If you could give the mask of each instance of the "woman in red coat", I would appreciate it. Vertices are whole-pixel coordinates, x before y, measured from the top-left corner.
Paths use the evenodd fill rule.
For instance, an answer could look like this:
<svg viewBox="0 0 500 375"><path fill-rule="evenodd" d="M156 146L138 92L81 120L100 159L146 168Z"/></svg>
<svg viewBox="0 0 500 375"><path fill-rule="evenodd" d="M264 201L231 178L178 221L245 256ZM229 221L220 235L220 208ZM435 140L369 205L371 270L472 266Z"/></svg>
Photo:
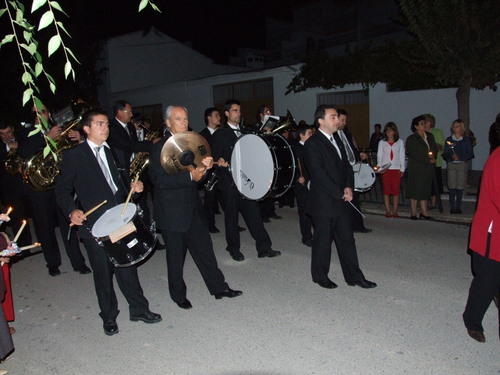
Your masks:
<svg viewBox="0 0 500 375"><path fill-rule="evenodd" d="M482 324L483 318L491 302L500 290L500 171L500 148L497 148L490 156L484 165L477 209L473 218L469 246L472 251L472 266L474 278L471 284L467 304L463 316L465 325L470 336L480 342L485 342Z"/></svg>

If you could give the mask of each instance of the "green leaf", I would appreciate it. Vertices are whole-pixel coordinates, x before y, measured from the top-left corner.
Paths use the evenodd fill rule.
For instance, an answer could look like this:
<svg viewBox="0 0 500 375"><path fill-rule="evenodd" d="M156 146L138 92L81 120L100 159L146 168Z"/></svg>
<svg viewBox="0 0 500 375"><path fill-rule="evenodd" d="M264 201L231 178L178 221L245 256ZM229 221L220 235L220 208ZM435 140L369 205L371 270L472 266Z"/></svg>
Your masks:
<svg viewBox="0 0 500 375"><path fill-rule="evenodd" d="M34 55L37 49L37 48L36 44L32 43L28 46L28 50L32 56L33 55Z"/></svg>
<svg viewBox="0 0 500 375"><path fill-rule="evenodd" d="M24 17L24 13L21 9L17 8L16 11L16 19L15 17L16 22L22 23L21 22L23 21Z"/></svg>
<svg viewBox="0 0 500 375"><path fill-rule="evenodd" d="M0 18L7 10L7 8L2 8L4 9L0 9Z"/></svg>
<svg viewBox="0 0 500 375"><path fill-rule="evenodd" d="M68 76L70 74L73 69L72 68L71 62L68 60L65 65L64 70L66 80Z"/></svg>
<svg viewBox="0 0 500 375"><path fill-rule="evenodd" d="M56 23L60 29L62 29L70 38L71 36L67 30L65 28L63 24L63 23L58 21L57 23L56 21Z"/></svg>
<svg viewBox="0 0 500 375"><path fill-rule="evenodd" d="M54 95L56 91L56 86L55 84L51 82L49 85L50 89L51 90Z"/></svg>
<svg viewBox="0 0 500 375"><path fill-rule="evenodd" d="M162 13L160 9L153 3L151 3L152 8L156 11L160 13Z"/></svg>
<svg viewBox="0 0 500 375"><path fill-rule="evenodd" d="M55 80L54 79L50 74L46 73L46 77L50 82L55 84Z"/></svg>
<svg viewBox="0 0 500 375"><path fill-rule="evenodd" d="M49 40L48 47L48 56L50 57L53 53L57 51L61 44L61 39L60 35L55 35Z"/></svg>
<svg viewBox="0 0 500 375"><path fill-rule="evenodd" d="M41 63L43 60L41 55L37 52L36 52L34 56L34 57L36 61Z"/></svg>
<svg viewBox="0 0 500 375"><path fill-rule="evenodd" d="M50 5L55 9L61 12L67 16L70 17L67 14L62 8L56 1L50 1Z"/></svg>
<svg viewBox="0 0 500 375"><path fill-rule="evenodd" d="M32 8L31 9L31 13L33 13L37 10L47 2L47 0L33 0Z"/></svg>
<svg viewBox="0 0 500 375"><path fill-rule="evenodd" d="M43 69L43 65L41 63L37 62L35 65L35 76L37 77L42 73Z"/></svg>
<svg viewBox="0 0 500 375"><path fill-rule="evenodd" d="M43 156L44 158L48 156L47 155L51 152L51 149L49 145L47 144L43 150ZM46 137L46 141L48 139L52 139L50 137Z"/></svg>
<svg viewBox="0 0 500 375"><path fill-rule="evenodd" d="M43 104L39 98L35 96L34 99L35 105L38 109L42 109L43 108Z"/></svg>
<svg viewBox="0 0 500 375"><path fill-rule="evenodd" d="M35 130L31 131L28 135L29 138L31 136L37 134L42 130L42 126L40 124L36 124L38 125L35 125Z"/></svg>
<svg viewBox="0 0 500 375"><path fill-rule="evenodd" d="M0 43L0 45L7 44L5 43L10 43L14 38L14 34L7 34L9 35L5 35L3 39Z"/></svg>
<svg viewBox="0 0 500 375"><path fill-rule="evenodd" d="M65 48L65 50L69 53L67 54L71 55L74 60L79 64L81 63L79 61L73 53L69 48Z"/></svg>
<svg viewBox="0 0 500 375"><path fill-rule="evenodd" d="M23 94L23 107L31 98L32 93L33 95L33 89L31 88L29 88L25 90Z"/></svg>
<svg viewBox="0 0 500 375"><path fill-rule="evenodd" d="M54 19L54 16L52 11L46 11L41 18L39 23L38 30L42 30L43 29L52 23Z"/></svg>
<svg viewBox="0 0 500 375"><path fill-rule="evenodd" d="M29 43L30 43L32 37L32 33L28 31L24 30L26 31L23 31L23 36L26 42Z"/></svg>
<svg viewBox="0 0 500 375"><path fill-rule="evenodd" d="M148 0L141 0L141 3L140 1L138 12L140 12L147 6L148 2Z"/></svg>
<svg viewBox="0 0 500 375"><path fill-rule="evenodd" d="M33 82L31 74L27 72L24 72L22 76L22 82L26 85Z"/></svg>

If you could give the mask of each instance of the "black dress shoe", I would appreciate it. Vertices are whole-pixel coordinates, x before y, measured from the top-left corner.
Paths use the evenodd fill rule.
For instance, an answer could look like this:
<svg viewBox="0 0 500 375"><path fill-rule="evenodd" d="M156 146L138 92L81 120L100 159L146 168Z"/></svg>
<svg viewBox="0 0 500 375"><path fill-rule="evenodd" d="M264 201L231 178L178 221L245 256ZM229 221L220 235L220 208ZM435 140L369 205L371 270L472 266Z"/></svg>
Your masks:
<svg viewBox="0 0 500 375"><path fill-rule="evenodd" d="M90 274L92 272L91 269L84 264L82 265L76 269L75 268L75 272L79 272L81 274Z"/></svg>
<svg viewBox="0 0 500 375"><path fill-rule="evenodd" d="M423 219L432 221L436 220L433 217L424 215L422 213L419 215L420 219Z"/></svg>
<svg viewBox="0 0 500 375"><path fill-rule="evenodd" d="M105 321L103 324L104 333L109 336L111 336L118 333L119 331L117 323L113 320L108 320L110 321Z"/></svg>
<svg viewBox="0 0 500 375"><path fill-rule="evenodd" d="M271 221L269 217L263 217L262 220L263 223L270 223Z"/></svg>
<svg viewBox="0 0 500 375"><path fill-rule="evenodd" d="M212 226L210 227L209 228L209 232L212 233L219 233L220 231L216 226Z"/></svg>
<svg viewBox="0 0 500 375"><path fill-rule="evenodd" d="M365 279L355 282L348 282L347 284L350 286L358 286L362 288L368 289L370 288L374 288L378 285L375 283Z"/></svg>
<svg viewBox="0 0 500 375"><path fill-rule="evenodd" d="M484 333L479 331L475 331L467 329L467 331L470 337L481 343L483 343L486 341L485 338Z"/></svg>
<svg viewBox="0 0 500 375"><path fill-rule="evenodd" d="M416 216L411 215L410 218L412 220L418 220L418 217Z"/></svg>
<svg viewBox="0 0 500 375"><path fill-rule="evenodd" d="M192 304L187 298L180 302L177 302L177 304L180 308L185 309L190 309L192 308Z"/></svg>
<svg viewBox="0 0 500 375"><path fill-rule="evenodd" d="M245 231L246 229L246 228L239 226L238 227L238 231L241 232Z"/></svg>
<svg viewBox="0 0 500 375"><path fill-rule="evenodd" d="M48 270L49 275L55 277L53 276L57 276L61 274L61 273L58 267L49 267Z"/></svg>
<svg viewBox="0 0 500 375"><path fill-rule="evenodd" d="M162 251L160 250L166 250L166 245L158 241L156 246L156 250Z"/></svg>
<svg viewBox="0 0 500 375"><path fill-rule="evenodd" d="M302 241L302 242L305 246L312 247L312 240L305 240L307 241Z"/></svg>
<svg viewBox="0 0 500 375"><path fill-rule="evenodd" d="M281 217L283 216L280 216L276 214L274 215L269 218L274 219L278 220L283 218Z"/></svg>
<svg viewBox="0 0 500 375"><path fill-rule="evenodd" d="M355 229L354 232L361 233L371 233L372 231L373 230L365 227L360 228L362 229Z"/></svg>
<svg viewBox="0 0 500 375"><path fill-rule="evenodd" d="M267 250L268 251L258 253L258 257L260 258L267 257L271 257L269 258L275 257L281 255L281 253L280 251L276 251L271 249Z"/></svg>
<svg viewBox="0 0 500 375"><path fill-rule="evenodd" d="M243 254L239 251L233 251L235 252L230 252L230 254L233 260L238 261L243 261L245 258Z"/></svg>
<svg viewBox="0 0 500 375"><path fill-rule="evenodd" d="M159 322L163 319L162 318L160 314L154 313L148 310L145 311L145 312L139 315L130 316L130 320L133 321L142 321L146 323L155 323Z"/></svg>
<svg viewBox="0 0 500 375"><path fill-rule="evenodd" d="M327 278L328 279L316 282L318 285L324 288L329 289L333 289L338 287L338 285L334 283L334 282Z"/></svg>
<svg viewBox="0 0 500 375"><path fill-rule="evenodd" d="M228 289L222 292L214 294L215 299L222 299L223 297L232 298L239 296L243 293L241 292L243 291L233 290L230 288L228 288Z"/></svg>

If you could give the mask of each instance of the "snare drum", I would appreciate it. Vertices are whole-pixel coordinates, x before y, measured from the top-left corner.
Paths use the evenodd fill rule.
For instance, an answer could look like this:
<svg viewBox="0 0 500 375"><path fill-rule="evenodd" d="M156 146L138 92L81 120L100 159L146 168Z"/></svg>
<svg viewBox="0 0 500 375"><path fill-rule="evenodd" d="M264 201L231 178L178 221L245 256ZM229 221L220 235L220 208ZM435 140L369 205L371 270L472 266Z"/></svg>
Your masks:
<svg viewBox="0 0 500 375"><path fill-rule="evenodd" d="M263 134L259 135L249 134L244 134L236 142L231 157L231 174L236 187L243 197L252 200L260 200L269 197L277 198L285 194L293 183L295 171L295 158L291 147L285 138L278 134Z"/></svg>
<svg viewBox="0 0 500 375"><path fill-rule="evenodd" d="M354 174L354 186L355 184L354 190L358 192L365 192L371 189L372 186L375 182L376 178L375 173L372 167L366 163L358 162L352 166Z"/></svg>
<svg viewBox="0 0 500 375"><path fill-rule="evenodd" d="M151 252L154 248L157 240L156 233L147 227L138 213L137 207L134 203L129 203L126 208L122 216L121 214L124 204L121 204L110 209L103 214L95 223L92 228L92 234L97 240L101 242L103 247L111 261L117 267L127 267L135 264L145 259Z"/></svg>

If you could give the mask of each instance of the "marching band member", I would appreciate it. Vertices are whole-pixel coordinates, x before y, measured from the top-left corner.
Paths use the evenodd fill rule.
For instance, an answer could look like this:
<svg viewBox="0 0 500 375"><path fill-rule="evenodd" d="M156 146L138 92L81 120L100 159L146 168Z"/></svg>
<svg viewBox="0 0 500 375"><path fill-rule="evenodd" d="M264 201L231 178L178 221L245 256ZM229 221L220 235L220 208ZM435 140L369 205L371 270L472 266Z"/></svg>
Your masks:
<svg viewBox="0 0 500 375"><path fill-rule="evenodd" d="M111 262L105 252L91 235L90 228L99 217L108 209L125 201L127 192L106 140L109 135L109 124L107 114L99 109L92 109L83 114L81 122L86 137L86 141L64 152L60 175L56 187L56 198L59 206L72 224L79 226L79 233L87 251L90 263L93 270L95 287L105 335L113 335L119 332L116 320L119 313L116 297L113 286L113 275L115 275L120 289L128 302L131 321L142 321L146 323L155 323L162 320L161 315L149 311L149 302L145 297L138 278L137 269L135 265L127 267L115 267ZM104 200L108 201L87 218L72 197L75 192L83 208L87 211ZM143 187L142 182L130 183L130 188L135 192L141 192Z"/></svg>
<svg viewBox="0 0 500 375"><path fill-rule="evenodd" d="M209 291L217 300L225 297L232 298L241 295L241 291L231 289L225 281L224 275L218 267L212 243L206 218L198 192L197 184L205 175L206 170L212 167L213 158L209 157L203 159L204 166L198 166L189 171L184 171L174 174L166 173L161 165L160 158L163 145L172 135L188 131L188 114L186 108L179 106L168 106L164 117L169 130L164 139L153 146L149 171L155 189L154 200L154 210L155 220L162 233L167 249L166 253L168 274L169 291L172 299L180 308L187 309L192 308L191 302L186 298L186 287L183 277L183 267L188 249L202 276Z"/></svg>

